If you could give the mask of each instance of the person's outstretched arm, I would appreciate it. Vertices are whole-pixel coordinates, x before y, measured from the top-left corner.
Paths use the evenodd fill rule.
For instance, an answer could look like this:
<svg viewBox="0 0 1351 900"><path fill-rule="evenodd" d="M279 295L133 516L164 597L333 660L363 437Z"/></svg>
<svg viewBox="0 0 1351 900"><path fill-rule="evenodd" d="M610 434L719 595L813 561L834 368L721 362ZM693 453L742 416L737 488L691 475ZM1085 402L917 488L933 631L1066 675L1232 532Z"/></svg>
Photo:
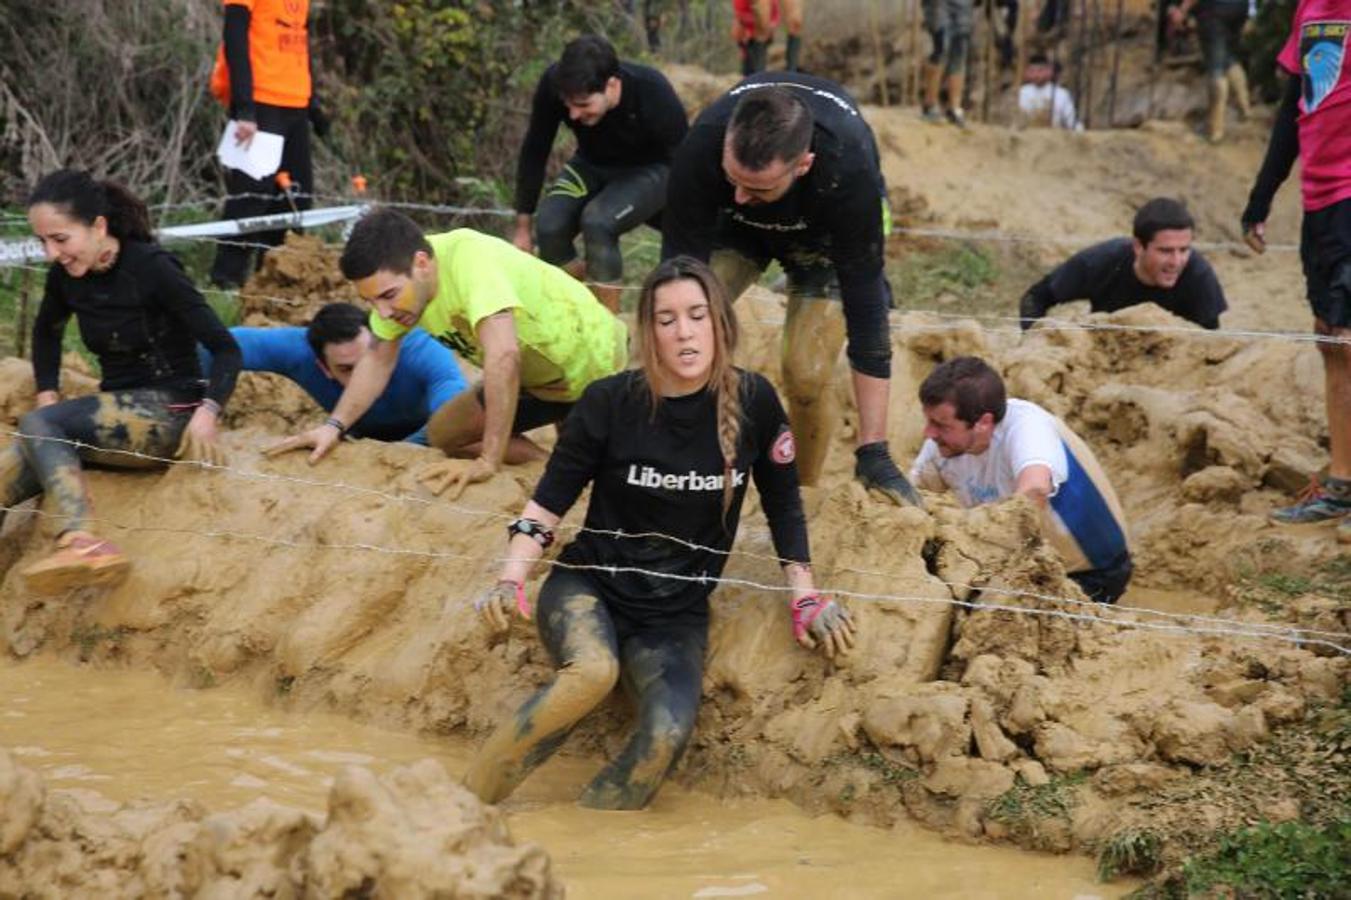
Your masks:
<svg viewBox="0 0 1351 900"><path fill-rule="evenodd" d="M355 368L350 381L329 418L322 425L286 439L266 449L264 454L271 456L301 448L313 448L308 460L311 465L317 463L335 447L349 428L359 420L385 391L398 360L402 335L392 340L375 339L370 350L362 355Z"/></svg>
<svg viewBox="0 0 1351 900"><path fill-rule="evenodd" d="M547 162L559 125L562 121L565 109L552 86L551 68L542 75L537 85L533 98L529 123L519 154L516 175L516 189L514 205L517 215L512 241L519 248L527 252L533 252L531 224L544 181Z"/></svg>
<svg viewBox="0 0 1351 900"><path fill-rule="evenodd" d="M1258 253L1265 252L1265 225L1275 195L1287 177L1299 153L1298 123L1298 103L1302 88L1301 77L1291 75L1276 115L1266 153L1249 196L1248 203L1241 216L1241 225L1245 240Z"/></svg>

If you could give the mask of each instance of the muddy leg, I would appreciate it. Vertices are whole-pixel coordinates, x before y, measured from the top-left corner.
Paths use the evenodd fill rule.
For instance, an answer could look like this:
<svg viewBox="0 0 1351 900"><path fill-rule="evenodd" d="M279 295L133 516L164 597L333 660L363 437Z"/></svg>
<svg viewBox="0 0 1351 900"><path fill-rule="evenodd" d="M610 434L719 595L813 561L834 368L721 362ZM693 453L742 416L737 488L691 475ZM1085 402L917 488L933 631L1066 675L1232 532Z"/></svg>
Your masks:
<svg viewBox="0 0 1351 900"><path fill-rule="evenodd" d="M727 289L729 298L733 303L759 278L765 267L740 253L732 250L717 250L711 255L710 266L715 274Z"/></svg>
<svg viewBox="0 0 1351 900"><path fill-rule="evenodd" d="M632 810L646 807L681 757L694 731L701 694L703 665L707 639L707 625L654 629L626 638L621 649L621 664L626 688L635 696L638 707L638 728L619 756L601 771L584 792L579 803L591 808Z"/></svg>
<svg viewBox="0 0 1351 900"><path fill-rule="evenodd" d="M196 402L191 398L162 390L106 392L66 401L34 411L21 418L19 430L25 435L18 443L26 465L39 482L62 519L60 531L84 530L92 508L82 476L81 459L121 468L147 468L161 465L155 461L101 451L130 451L164 459L173 455ZM85 445L77 448L71 441Z"/></svg>
<svg viewBox="0 0 1351 900"><path fill-rule="evenodd" d="M2 526L6 515L13 507L40 494L43 488L34 471L27 465L19 444L13 444L0 451L0 503L4 508L0 510L0 526Z"/></svg>
<svg viewBox="0 0 1351 900"><path fill-rule="evenodd" d="M549 577L541 591L537 612L540 636L559 668L556 679L529 699L489 737L470 766L464 784L485 802L496 803L508 796L532 770L549 758L563 743L575 724L610 694L618 678L619 662L614 624L587 578L569 572L559 570Z"/></svg>
<svg viewBox="0 0 1351 900"><path fill-rule="evenodd" d="M797 448L797 464L801 482L806 485L816 485L825 462L833 425L837 419L834 393L832 389L835 364L846 338L842 304L837 300L801 296L790 292L783 342L783 375L789 407L789 417Z"/></svg>

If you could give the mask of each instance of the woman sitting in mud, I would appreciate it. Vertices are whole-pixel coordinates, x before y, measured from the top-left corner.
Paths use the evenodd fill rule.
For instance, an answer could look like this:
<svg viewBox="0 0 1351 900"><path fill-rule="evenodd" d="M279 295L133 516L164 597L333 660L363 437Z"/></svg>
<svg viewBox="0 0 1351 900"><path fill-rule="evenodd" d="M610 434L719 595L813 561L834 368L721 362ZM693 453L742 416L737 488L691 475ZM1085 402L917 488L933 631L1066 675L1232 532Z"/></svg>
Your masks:
<svg viewBox="0 0 1351 900"><path fill-rule="evenodd" d="M123 467L144 467L155 462L112 451L221 463L216 439L218 414L234 387L242 358L236 343L173 256L153 241L146 205L121 186L74 170L60 170L42 178L28 199L28 220L51 263L32 336L37 408L19 420L20 439L0 452L0 485L4 511L43 492L53 506L59 530L55 552L24 570L28 586L37 593L54 593L79 586L110 583L126 573L130 563L115 545L90 533L91 502L81 474L81 460ZM76 317L85 346L97 357L103 374L98 394L62 401L58 393L63 335L71 315ZM209 385L203 379L195 347L199 340L214 357Z"/></svg>
<svg viewBox="0 0 1351 900"><path fill-rule="evenodd" d="M539 634L558 667L557 678L527 701L485 744L465 779L471 790L488 803L500 801L560 746L577 722L606 698L620 677L637 704L638 728L622 752L595 777L580 799L584 806L635 810L648 804L688 744L697 716L709 620L709 598L734 539L749 473L755 480L791 592L793 634L805 648L820 645L831 656L853 646L853 626L844 608L814 591L791 432L778 396L764 377L732 367L738 329L725 289L705 265L686 256L663 262L646 280L637 312L642 367L593 382L572 410L533 498L511 526L507 558L498 582L475 602L492 627L506 629L512 612L531 617L523 585L530 568L554 539L553 529L588 484L594 483L583 531L566 547L540 591L537 613Z"/></svg>

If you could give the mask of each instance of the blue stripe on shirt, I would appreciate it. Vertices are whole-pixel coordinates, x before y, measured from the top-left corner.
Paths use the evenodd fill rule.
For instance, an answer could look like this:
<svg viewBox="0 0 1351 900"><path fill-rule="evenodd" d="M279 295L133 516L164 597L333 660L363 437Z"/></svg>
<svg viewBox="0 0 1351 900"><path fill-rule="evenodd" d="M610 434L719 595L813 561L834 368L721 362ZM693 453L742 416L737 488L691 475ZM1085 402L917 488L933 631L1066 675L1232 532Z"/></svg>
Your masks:
<svg viewBox="0 0 1351 900"><path fill-rule="evenodd" d="M1105 499L1075 456L1071 448L1062 440L1067 461L1068 476L1049 502L1094 569L1103 568L1113 563L1127 549L1126 537Z"/></svg>

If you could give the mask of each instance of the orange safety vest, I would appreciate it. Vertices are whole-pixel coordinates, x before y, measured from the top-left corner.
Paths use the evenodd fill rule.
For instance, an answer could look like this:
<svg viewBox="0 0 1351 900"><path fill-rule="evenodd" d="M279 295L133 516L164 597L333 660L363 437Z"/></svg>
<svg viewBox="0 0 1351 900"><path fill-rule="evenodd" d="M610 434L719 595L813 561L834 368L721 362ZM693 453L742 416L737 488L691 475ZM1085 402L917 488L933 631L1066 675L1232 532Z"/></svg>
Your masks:
<svg viewBox="0 0 1351 900"><path fill-rule="evenodd" d="M248 8L251 14L248 35L250 61L253 79L253 98L255 102L290 108L303 108L309 105L312 90L311 83L307 27L309 0L222 0L225 6L235 5ZM211 93L225 106L230 103L230 77L222 41L218 51L210 82Z"/></svg>

